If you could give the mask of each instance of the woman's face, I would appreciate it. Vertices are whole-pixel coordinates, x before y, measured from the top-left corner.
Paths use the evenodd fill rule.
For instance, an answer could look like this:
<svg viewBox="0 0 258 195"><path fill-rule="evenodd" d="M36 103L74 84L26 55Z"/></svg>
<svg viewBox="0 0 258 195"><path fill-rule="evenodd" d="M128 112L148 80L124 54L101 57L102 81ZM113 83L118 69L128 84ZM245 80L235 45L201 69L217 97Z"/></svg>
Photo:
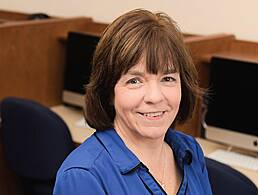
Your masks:
<svg viewBox="0 0 258 195"><path fill-rule="evenodd" d="M121 76L114 88L114 105L116 113L114 121L114 126L117 131L123 134L123 136L141 140L144 138L149 139L156 139L160 138L163 139L166 132L174 120L178 112L181 98L181 85L179 72L158 72L158 74L153 74L147 73L145 63L141 62L131 68L126 74Z"/></svg>

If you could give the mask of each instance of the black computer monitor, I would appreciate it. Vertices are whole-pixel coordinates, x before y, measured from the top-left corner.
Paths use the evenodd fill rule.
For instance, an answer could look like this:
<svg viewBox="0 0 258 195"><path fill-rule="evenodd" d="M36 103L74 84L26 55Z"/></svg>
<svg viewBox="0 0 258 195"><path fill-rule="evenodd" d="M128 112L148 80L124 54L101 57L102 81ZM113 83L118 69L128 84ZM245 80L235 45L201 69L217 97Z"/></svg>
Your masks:
<svg viewBox="0 0 258 195"><path fill-rule="evenodd" d="M62 98L64 103L76 106L83 106L84 102L83 100L83 96L85 92L84 86L89 82L92 64L92 60L94 52L100 38L101 37L90 34L79 32L69 32L66 44L66 61L65 72L64 83L63 96Z"/></svg>
<svg viewBox="0 0 258 195"><path fill-rule="evenodd" d="M210 66L210 88L208 102L208 108L205 120L207 127L205 131L206 138L228 144L232 146L236 146L252 150L258 151L258 77L258 63L216 57L212 59Z"/></svg>

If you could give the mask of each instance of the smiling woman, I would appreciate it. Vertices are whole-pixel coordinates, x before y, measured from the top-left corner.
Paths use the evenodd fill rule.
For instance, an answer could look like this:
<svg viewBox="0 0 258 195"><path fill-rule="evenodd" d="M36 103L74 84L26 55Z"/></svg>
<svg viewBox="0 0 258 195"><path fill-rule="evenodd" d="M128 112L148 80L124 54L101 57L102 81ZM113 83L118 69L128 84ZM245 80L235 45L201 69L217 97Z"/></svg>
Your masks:
<svg viewBox="0 0 258 195"><path fill-rule="evenodd" d="M111 23L103 34L95 51L90 82L86 87L85 104L85 118L89 125L98 130L94 134L68 156L58 172L54 191L54 195L69 194L135 194L165 194L210 195L211 191L203 154L200 147L194 139L173 129L176 123L184 122L192 113L195 106L195 102L201 92L197 84L197 76L196 71L183 42L182 35L173 20L163 13L155 13L145 10L137 9L124 14Z"/></svg>

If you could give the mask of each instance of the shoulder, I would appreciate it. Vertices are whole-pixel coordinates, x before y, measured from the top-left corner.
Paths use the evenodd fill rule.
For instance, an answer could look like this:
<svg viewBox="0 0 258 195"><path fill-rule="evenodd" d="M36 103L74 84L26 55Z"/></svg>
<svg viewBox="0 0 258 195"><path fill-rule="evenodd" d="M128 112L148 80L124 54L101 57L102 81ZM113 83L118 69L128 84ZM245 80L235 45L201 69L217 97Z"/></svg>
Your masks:
<svg viewBox="0 0 258 195"><path fill-rule="evenodd" d="M83 143L79 146L73 151L72 151L64 161L61 166L58 172L58 174L59 174L73 168L77 168L81 169L90 170L94 164L95 162L101 155L104 150L104 148L99 142L95 135L94 134L90 137Z"/></svg>
<svg viewBox="0 0 258 195"><path fill-rule="evenodd" d="M89 171L85 169L72 167L74 168L72 168L64 171L57 177L55 184L53 195L65 195L63 194L70 195L74 195L72 194L80 195L85 194L85 192L89 193L90 194L105 194L101 185L97 178Z"/></svg>
<svg viewBox="0 0 258 195"><path fill-rule="evenodd" d="M102 194L103 189L100 184L99 179L96 175L94 170L95 170L99 160L104 152L104 147L100 143L94 134L73 151L67 157L62 164L57 173L55 185L54 190L54 195L58 195L65 194L69 195L76 194L80 195L85 193L85 190L92 191L92 194Z"/></svg>

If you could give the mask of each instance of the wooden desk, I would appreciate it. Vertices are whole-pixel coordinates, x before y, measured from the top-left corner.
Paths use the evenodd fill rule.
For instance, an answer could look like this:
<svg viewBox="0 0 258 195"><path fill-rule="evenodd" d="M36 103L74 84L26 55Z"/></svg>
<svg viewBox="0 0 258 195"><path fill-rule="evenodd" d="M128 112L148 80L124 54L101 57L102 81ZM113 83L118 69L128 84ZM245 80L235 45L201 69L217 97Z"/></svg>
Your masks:
<svg viewBox="0 0 258 195"><path fill-rule="evenodd" d="M77 122L81 120L83 116L82 110L71 107L68 107L60 105L61 106L57 106L50 108L59 115L67 124L71 132L72 137L75 143L79 144L81 143L91 135L94 131L94 129L93 129L88 126L84 127L78 126ZM201 138L197 138L198 143L200 144L202 148L205 155L209 154L217 149L224 149L227 147L220 144L215 143ZM242 173L252 180L256 185L258 188L258 172L256 171L249 170L239 167L234 166L233 168L234 168Z"/></svg>
<svg viewBox="0 0 258 195"><path fill-rule="evenodd" d="M82 124L79 124L83 118L83 114L82 110L77 108L60 105L61 106L55 106L50 108L61 117L66 123L70 130L72 137L73 141L77 144L80 144L94 132L94 129L93 129L88 126L83 127Z"/></svg>

